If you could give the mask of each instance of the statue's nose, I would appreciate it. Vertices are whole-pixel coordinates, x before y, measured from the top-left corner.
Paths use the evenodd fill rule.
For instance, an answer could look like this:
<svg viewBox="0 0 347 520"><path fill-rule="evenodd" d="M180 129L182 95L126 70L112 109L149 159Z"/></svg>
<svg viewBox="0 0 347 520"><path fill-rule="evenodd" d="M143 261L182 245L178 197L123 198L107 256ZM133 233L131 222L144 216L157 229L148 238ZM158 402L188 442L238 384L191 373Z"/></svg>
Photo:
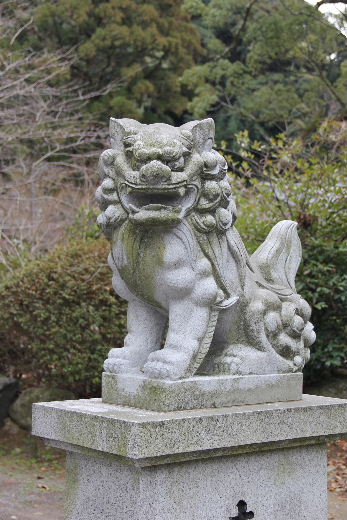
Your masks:
<svg viewBox="0 0 347 520"><path fill-rule="evenodd" d="M171 169L167 166L161 162L156 160L154 160L141 167L139 174L139 178L140 182L145 183L151 185L163 184L171 181Z"/></svg>

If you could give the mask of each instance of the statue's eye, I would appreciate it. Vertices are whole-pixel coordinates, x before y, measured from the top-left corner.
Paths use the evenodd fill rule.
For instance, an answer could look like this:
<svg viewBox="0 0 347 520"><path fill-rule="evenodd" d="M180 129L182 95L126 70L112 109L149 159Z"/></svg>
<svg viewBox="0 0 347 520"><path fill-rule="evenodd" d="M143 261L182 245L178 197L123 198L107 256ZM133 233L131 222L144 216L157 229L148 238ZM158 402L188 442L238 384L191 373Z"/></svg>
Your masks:
<svg viewBox="0 0 347 520"><path fill-rule="evenodd" d="M138 171L141 167L144 164L133 156L130 162L131 166L134 171Z"/></svg>
<svg viewBox="0 0 347 520"><path fill-rule="evenodd" d="M178 160L169 162L167 164L173 172L174 171L182 170L184 166L184 158L182 157L181 156Z"/></svg>
<svg viewBox="0 0 347 520"><path fill-rule="evenodd" d="M132 155L133 153L133 146L129 145L130 146L125 146L125 148L124 149L126 154L128 155Z"/></svg>

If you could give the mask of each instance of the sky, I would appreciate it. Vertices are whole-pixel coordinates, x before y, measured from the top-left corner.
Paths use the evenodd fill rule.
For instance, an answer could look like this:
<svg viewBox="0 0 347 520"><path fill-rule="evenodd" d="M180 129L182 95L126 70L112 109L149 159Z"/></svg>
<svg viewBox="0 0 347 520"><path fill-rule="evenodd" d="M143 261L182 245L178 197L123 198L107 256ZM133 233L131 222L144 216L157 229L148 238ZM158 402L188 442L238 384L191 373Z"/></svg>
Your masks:
<svg viewBox="0 0 347 520"><path fill-rule="evenodd" d="M334 12L338 13L339 11L339 9L344 9L342 8L346 6L342 3L338 4L337 2L335 6L331 5L325 5L321 6L320 10L321 12L334 13ZM318 0L306 0L308 4L314 5L316 4Z"/></svg>
<svg viewBox="0 0 347 520"><path fill-rule="evenodd" d="M327 15L337 13L345 8L346 8L346 5L341 3L336 3L336 5L323 5L320 9L320 11L327 14ZM305 0L312 5L316 4L318 0ZM342 31L347 37L347 27L346 29Z"/></svg>

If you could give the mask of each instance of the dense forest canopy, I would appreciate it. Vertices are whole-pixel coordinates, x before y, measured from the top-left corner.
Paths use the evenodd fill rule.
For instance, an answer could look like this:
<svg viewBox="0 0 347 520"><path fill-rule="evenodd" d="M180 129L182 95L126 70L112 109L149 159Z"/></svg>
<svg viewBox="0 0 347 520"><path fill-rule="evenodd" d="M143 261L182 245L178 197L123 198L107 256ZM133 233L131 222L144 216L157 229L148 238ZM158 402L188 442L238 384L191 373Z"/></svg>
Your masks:
<svg viewBox="0 0 347 520"><path fill-rule="evenodd" d="M223 136L248 128L254 137L263 139L283 131L293 134L313 131L325 117L344 118L347 110L347 54L346 39L315 7L302 0L175 0L138 2L134 0L38 0L23 2L5 2L3 17L12 19L20 31L14 41L3 39L2 46L38 52L59 52L73 49L74 60L69 69L69 78L92 92L100 92L113 83L113 88L102 96L93 96L85 109L104 122L109 116L138 118L145 122L164 121L179 123L191 118L212 115L223 129Z"/></svg>
<svg viewBox="0 0 347 520"><path fill-rule="evenodd" d="M92 102L89 108L106 120L111 112L119 117L131 117L153 121L181 116L187 105L187 100L180 88L180 78L183 72L195 63L201 50L199 32L191 22L189 15L181 7L181 1L174 0L139 2L135 0L109 0L105 1L87 0L59 0L55 2L35 0L36 6L32 12L34 18L33 27L23 34L23 45L29 45L35 50L46 49L50 51L65 48L74 48L75 60L71 70L72 78L94 90L100 90L111 82L117 82L117 88L104 97L101 102Z"/></svg>

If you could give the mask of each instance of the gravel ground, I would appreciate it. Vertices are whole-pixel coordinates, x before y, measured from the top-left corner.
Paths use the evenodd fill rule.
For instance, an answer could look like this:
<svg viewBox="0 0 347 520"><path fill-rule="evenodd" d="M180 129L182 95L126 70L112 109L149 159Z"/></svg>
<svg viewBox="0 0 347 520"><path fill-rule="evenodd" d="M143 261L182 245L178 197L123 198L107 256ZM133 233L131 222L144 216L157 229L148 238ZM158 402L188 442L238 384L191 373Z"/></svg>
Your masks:
<svg viewBox="0 0 347 520"><path fill-rule="evenodd" d="M26 468L19 464L14 465L12 460L1 457L0 462L0 520L63 520L63 501L64 479L64 475L53 470L43 472L41 471L38 479L34 468Z"/></svg>
<svg viewBox="0 0 347 520"><path fill-rule="evenodd" d="M7 419L5 427L0 430L0 520L63 520L63 499L65 482L64 455L61 451L45 447L40 440L32 438L30 434L18 428L11 420Z"/></svg>

